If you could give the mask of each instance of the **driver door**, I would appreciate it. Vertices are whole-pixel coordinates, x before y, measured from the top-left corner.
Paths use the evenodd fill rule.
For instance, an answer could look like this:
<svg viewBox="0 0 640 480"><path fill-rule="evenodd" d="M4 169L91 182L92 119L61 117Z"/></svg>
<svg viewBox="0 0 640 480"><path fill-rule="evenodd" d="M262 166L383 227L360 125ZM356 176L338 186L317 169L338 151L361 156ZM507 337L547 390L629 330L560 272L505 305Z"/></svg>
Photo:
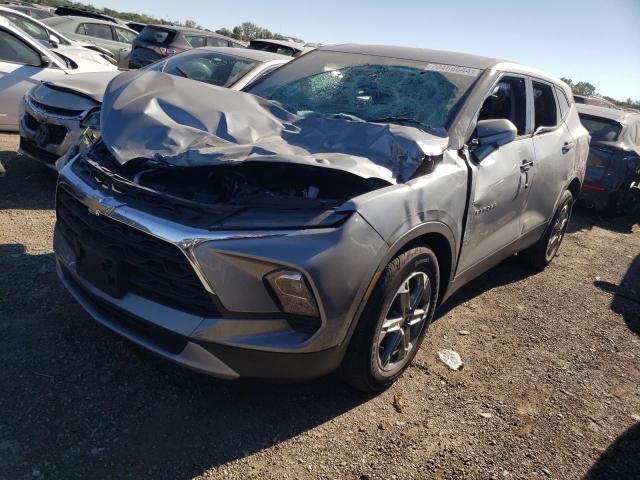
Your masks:
<svg viewBox="0 0 640 480"><path fill-rule="evenodd" d="M521 235L521 216L526 204L530 183L527 169L534 156L534 148L531 136L530 101L527 92L530 87L526 78L518 75L504 75L496 83L483 103L477 120L508 119L517 127L516 139L498 148L480 161L475 161L472 153L471 167L473 176L471 198L466 224L463 249L461 253L458 271L462 273L491 259L502 251L509 248ZM473 138L469 149L473 152Z"/></svg>

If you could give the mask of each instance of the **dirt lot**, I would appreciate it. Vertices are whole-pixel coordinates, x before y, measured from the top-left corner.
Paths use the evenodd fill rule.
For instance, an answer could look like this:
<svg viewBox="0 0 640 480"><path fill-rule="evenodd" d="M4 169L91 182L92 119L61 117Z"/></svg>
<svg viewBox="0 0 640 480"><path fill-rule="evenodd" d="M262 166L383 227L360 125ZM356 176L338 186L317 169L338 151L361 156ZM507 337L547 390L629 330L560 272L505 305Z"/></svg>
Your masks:
<svg viewBox="0 0 640 480"><path fill-rule="evenodd" d="M331 377L306 384L282 385L219 381L180 369L135 347L93 322L62 288L55 275L52 248L54 175L44 168L14 154L18 137L0 134L0 159L8 169L0 184L0 478L278 478L416 479L435 478L640 478L640 227L621 220L605 221L588 212L576 211L570 232L557 259L545 273L534 274L514 261L505 262L462 290L442 308L413 366L395 386L380 396L359 396ZM436 351L445 347L459 351L467 363L463 371L450 371L437 358Z"/></svg>

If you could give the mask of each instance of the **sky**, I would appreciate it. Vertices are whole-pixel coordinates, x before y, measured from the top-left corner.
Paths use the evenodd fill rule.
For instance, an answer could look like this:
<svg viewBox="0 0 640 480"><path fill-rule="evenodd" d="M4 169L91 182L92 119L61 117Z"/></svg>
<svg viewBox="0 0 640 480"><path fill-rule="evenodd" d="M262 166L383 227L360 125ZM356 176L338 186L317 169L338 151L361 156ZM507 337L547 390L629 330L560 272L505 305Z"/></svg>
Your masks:
<svg viewBox="0 0 640 480"><path fill-rule="evenodd" d="M590 82L596 86L599 93L622 100L629 97L640 100L640 0L519 0L442 0L438 2L427 0L366 1L360 0L224 0L208 1L186 0L87 0L97 7L108 7L123 11L132 11L174 20L192 19L202 26L215 30L224 27L231 28L247 20L272 31L301 38L309 42L386 44L465 52L511 60L538 68L557 76Z"/></svg>

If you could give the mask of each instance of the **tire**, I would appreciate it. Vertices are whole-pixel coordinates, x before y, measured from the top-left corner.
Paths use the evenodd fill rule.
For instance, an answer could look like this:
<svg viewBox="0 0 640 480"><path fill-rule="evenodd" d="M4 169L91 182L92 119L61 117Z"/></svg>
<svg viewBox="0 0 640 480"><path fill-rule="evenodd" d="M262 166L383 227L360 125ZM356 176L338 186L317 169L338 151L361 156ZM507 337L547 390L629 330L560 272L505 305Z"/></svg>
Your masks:
<svg viewBox="0 0 640 480"><path fill-rule="evenodd" d="M562 195L559 206L543 236L533 245L520 253L519 257L524 263L533 268L540 271L544 270L551 262L557 254L569 223L574 200L571 192L567 190ZM551 248L551 242L555 235L555 245Z"/></svg>
<svg viewBox="0 0 640 480"><path fill-rule="evenodd" d="M340 377L347 383L356 389L365 392L377 392L385 390L401 376L415 356L433 318L438 297L440 279L438 261L433 251L425 247L415 247L398 254L386 267L366 305L351 339L339 372ZM404 305L411 304L405 315L401 314L403 301Z"/></svg>

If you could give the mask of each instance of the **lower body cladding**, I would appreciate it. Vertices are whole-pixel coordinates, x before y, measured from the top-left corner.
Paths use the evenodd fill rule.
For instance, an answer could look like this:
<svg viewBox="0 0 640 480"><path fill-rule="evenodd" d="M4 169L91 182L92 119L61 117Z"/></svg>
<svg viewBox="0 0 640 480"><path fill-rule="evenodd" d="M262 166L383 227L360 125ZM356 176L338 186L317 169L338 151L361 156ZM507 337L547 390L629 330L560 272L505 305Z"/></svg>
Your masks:
<svg viewBox="0 0 640 480"><path fill-rule="evenodd" d="M336 369L342 361L354 320L358 314L368 286L387 248L386 242L356 212L339 227L280 231L222 232L203 231L183 226L112 201L82 181L68 168L64 168L60 176L56 200L57 216L54 244L58 273L67 289L97 321L130 340L180 365L221 378L240 377L297 380L319 377Z"/></svg>

